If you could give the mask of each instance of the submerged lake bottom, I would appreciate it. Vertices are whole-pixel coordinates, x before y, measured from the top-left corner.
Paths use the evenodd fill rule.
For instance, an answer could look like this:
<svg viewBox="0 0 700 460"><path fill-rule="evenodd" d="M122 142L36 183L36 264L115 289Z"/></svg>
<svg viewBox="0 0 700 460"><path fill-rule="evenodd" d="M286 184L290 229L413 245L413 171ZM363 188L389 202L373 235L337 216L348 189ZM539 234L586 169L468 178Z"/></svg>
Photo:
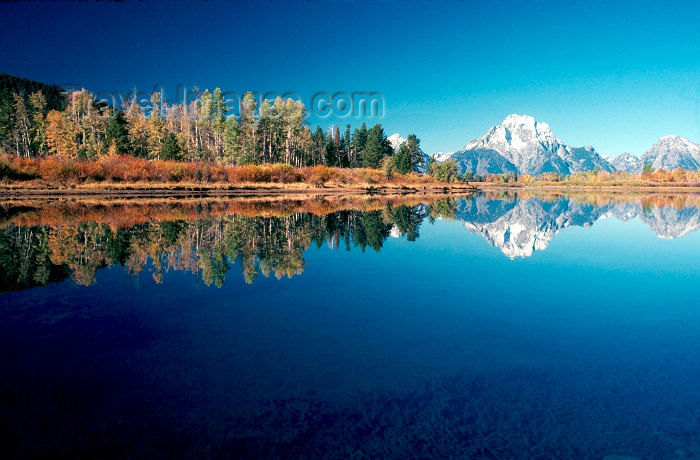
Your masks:
<svg viewBox="0 0 700 460"><path fill-rule="evenodd" d="M204 203L145 207L26 209L10 211L0 233L0 265L5 283L0 298L0 405L3 458L510 458L677 459L700 458L700 289L696 272L700 251L700 211L694 197L529 196L481 194L436 202L378 202L328 212L308 211L309 203L246 207ZM134 222L123 222L128 210Z"/></svg>

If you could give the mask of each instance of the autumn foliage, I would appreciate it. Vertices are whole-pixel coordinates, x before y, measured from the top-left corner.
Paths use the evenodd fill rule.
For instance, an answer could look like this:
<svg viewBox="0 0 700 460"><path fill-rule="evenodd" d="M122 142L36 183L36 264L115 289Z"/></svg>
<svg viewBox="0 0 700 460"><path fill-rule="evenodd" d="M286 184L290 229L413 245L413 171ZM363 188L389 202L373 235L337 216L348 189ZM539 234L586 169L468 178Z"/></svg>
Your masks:
<svg viewBox="0 0 700 460"><path fill-rule="evenodd" d="M411 173L403 175L395 174L391 179L387 179L382 171L368 168L346 168L342 169L321 165L303 168L296 168L286 164L275 164L232 166L225 166L210 162L192 162L188 163L173 161L149 160L128 155L110 155L98 160L82 160L57 155L41 158L22 158L6 155L0 157L0 180L6 183L10 182L34 180L51 185L63 185L83 183L134 183L138 182L159 183L220 183L224 184L247 183L275 183L282 184L307 183L316 186L323 186L328 183L349 185L403 184L416 185L437 183L433 177Z"/></svg>

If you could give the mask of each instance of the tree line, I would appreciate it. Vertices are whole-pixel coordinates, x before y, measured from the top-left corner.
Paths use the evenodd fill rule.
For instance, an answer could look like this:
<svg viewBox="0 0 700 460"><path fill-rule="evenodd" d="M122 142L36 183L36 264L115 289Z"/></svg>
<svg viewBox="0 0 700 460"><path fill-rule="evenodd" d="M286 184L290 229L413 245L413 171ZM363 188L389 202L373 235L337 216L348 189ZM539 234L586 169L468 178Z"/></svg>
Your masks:
<svg viewBox="0 0 700 460"><path fill-rule="evenodd" d="M381 125L377 123L369 129L365 123L354 129L348 123L342 133L336 125L326 131L319 126L313 131L309 128L307 109L300 100L277 98L258 101L252 92L246 93L240 102L238 115L229 115L224 95L220 88L195 92L195 98L189 103L167 103L157 91L152 94L149 101L137 100L136 94L126 98L121 109L96 100L94 94L84 89L59 94L58 88L7 76L6 81L0 78L0 152L26 159L56 155L76 159L94 160L114 155L129 155L149 160L204 161L236 166L283 163L296 167L323 165L341 168L373 168L402 174L423 170L425 161L418 137L413 134L394 151Z"/></svg>

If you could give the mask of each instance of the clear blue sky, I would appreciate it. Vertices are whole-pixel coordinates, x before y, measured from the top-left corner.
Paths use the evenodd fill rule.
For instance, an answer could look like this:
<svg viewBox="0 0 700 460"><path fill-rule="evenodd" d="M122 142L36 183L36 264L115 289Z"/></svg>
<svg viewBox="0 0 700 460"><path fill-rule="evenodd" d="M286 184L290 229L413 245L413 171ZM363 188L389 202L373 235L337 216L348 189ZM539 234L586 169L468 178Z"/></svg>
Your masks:
<svg viewBox="0 0 700 460"><path fill-rule="evenodd" d="M96 92L152 91L156 85L162 86L167 97L174 97L178 85L236 92L297 92L308 106L313 93L375 91L383 94L387 108L383 118L337 119L341 125L381 122L387 133L418 134L425 152L455 151L512 113L527 114L549 124L561 141L574 146L592 145L602 154L615 155L627 150L639 155L664 135L675 134L700 141L700 2L616 1L555 2L531 0L460 2L426 1L407 2L293 1L259 2L157 2L0 3L0 72L62 85L79 85ZM334 120L311 117L310 124L328 127Z"/></svg>

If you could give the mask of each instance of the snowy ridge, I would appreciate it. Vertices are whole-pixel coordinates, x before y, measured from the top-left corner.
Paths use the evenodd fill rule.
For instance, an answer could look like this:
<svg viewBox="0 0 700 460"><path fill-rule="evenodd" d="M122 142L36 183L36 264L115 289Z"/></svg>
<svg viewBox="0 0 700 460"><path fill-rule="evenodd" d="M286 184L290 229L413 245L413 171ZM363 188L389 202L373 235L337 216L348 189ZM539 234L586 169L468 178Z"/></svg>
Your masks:
<svg viewBox="0 0 700 460"><path fill-rule="evenodd" d="M519 173L537 175L546 172L553 172L565 175L579 171L591 170L596 167L605 171L613 171L613 167L590 146L579 148L567 146L554 135L547 123L538 122L529 115L512 114L507 117L502 124L491 128L483 137L472 140L453 156L464 160L465 165L481 161L480 157L484 157L484 152L495 152L506 160L501 171L488 171L492 172L510 172L510 164ZM476 165L478 175L480 170L486 170L482 165ZM492 153L490 160L494 162Z"/></svg>
<svg viewBox="0 0 700 460"><path fill-rule="evenodd" d="M492 127L483 137L471 140L459 151L452 153L439 152L432 155L437 161L444 161L449 158L456 160L460 173L471 170L478 175L515 172L522 174L538 175L542 173L553 172L565 175L596 169L609 172L622 171L636 174L640 173L644 164L650 163L655 170L662 169L667 171L682 168L692 171L700 170L700 145L680 136L671 135L663 137L639 158L628 152L623 153L614 158L599 154L592 146L574 147L566 145L553 134L548 123L537 122L532 116L511 114L499 125Z"/></svg>
<svg viewBox="0 0 700 460"><path fill-rule="evenodd" d="M400 134L396 133L389 136L388 135L387 140L391 145L394 151L397 151L400 145L406 142L406 139L400 136Z"/></svg>
<svg viewBox="0 0 700 460"><path fill-rule="evenodd" d="M700 145L696 144L685 138L678 136L665 136L660 138L658 142L642 155L640 161L642 165L650 163L655 170L659 169L670 170L681 168L694 171L700 169Z"/></svg>
<svg viewBox="0 0 700 460"><path fill-rule="evenodd" d="M641 172L642 167L642 163L640 159L636 156L628 152L624 152L613 159L611 163L616 170L631 173L637 174Z"/></svg>
<svg viewBox="0 0 700 460"><path fill-rule="evenodd" d="M451 158L454 153L455 152L436 152L429 156L439 162L441 162L445 161L450 158Z"/></svg>

